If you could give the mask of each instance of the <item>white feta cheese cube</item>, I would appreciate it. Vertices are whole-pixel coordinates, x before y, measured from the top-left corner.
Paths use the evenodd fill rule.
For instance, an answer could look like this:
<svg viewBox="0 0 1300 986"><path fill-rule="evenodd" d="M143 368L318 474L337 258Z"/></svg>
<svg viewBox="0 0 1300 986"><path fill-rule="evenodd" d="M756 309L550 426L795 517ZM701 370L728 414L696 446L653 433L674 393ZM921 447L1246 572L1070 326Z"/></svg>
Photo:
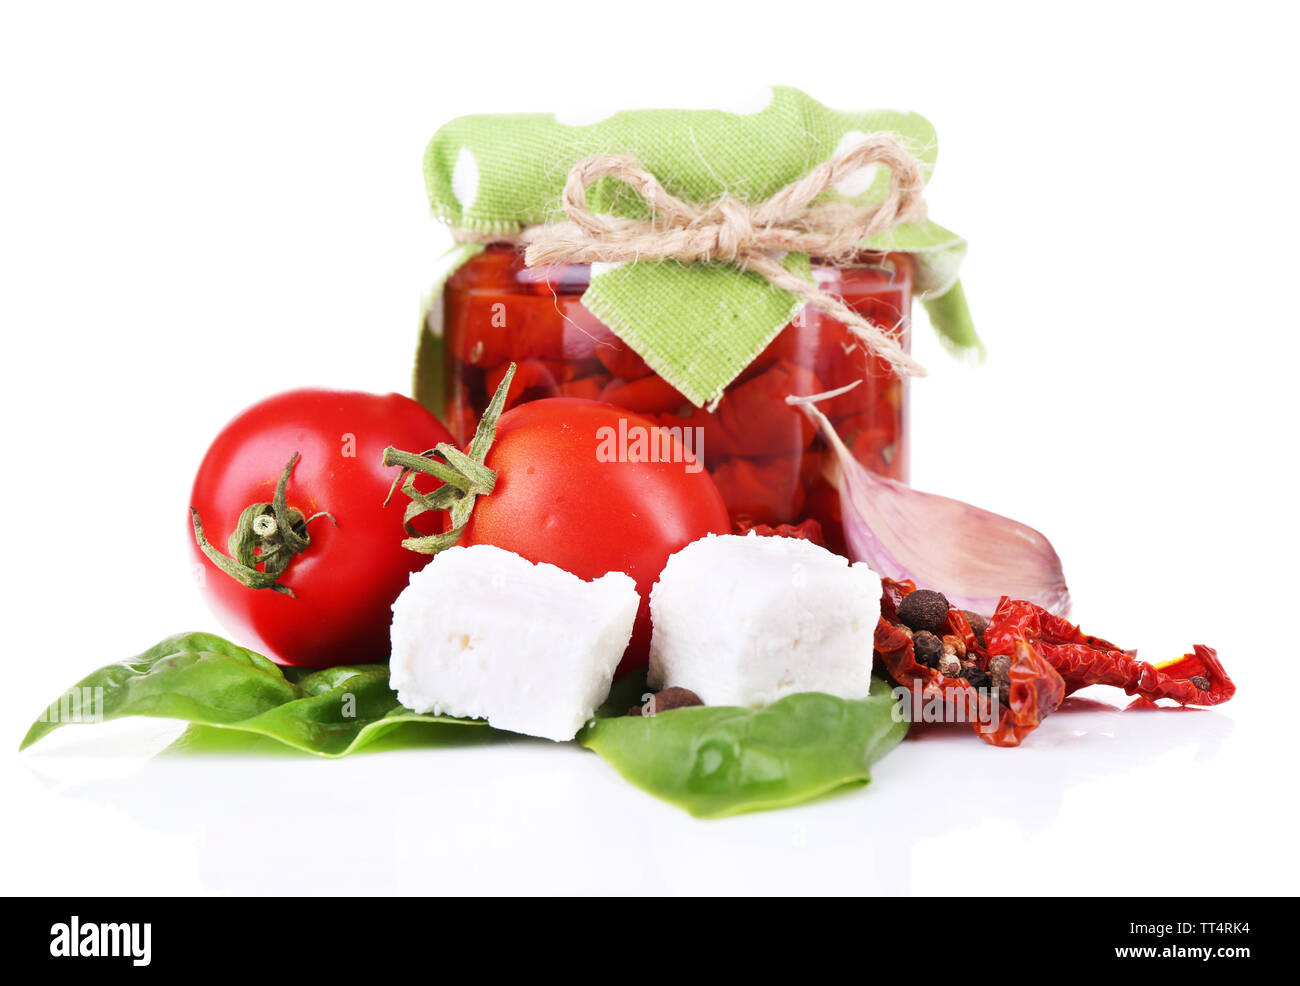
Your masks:
<svg viewBox="0 0 1300 986"><path fill-rule="evenodd" d="M618 571L588 582L551 564L533 564L514 553L489 545L447 548L411 577L408 586L393 604L391 682L401 704L418 712L485 719L496 728L562 741L572 739L609 692L614 672L629 641L640 601L633 579Z"/></svg>
<svg viewBox="0 0 1300 986"><path fill-rule="evenodd" d="M881 580L864 564L849 564L848 560L808 541L778 537L708 535L672 555L649 596L653 628L648 682L653 689L677 686L692 690L708 705L760 706L796 692L822 692L846 699L864 699L869 693L875 628L880 614Z"/></svg>

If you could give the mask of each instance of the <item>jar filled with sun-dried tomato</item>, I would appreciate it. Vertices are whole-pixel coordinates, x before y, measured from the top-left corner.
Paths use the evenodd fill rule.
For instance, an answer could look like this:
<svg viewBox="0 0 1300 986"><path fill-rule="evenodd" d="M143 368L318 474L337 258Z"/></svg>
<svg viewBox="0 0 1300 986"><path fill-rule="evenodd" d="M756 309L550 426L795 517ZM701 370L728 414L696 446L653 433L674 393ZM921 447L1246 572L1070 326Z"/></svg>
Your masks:
<svg viewBox="0 0 1300 986"><path fill-rule="evenodd" d="M825 443L829 430L859 462L880 475L906 482L908 469L907 400L912 299L921 301L950 350L980 351L957 276L966 242L927 218L922 194L934 164L938 140L925 118L901 111L834 111L794 89L776 87L742 112L679 110L626 111L583 122L541 113L462 117L440 128L426 150L424 169L430 204L456 238L438 279L416 357L416 394L465 443L511 363L518 364L507 405L563 395L609 402L673 431L714 479L738 529L817 522L827 546L843 551L838 474L841 460ZM820 429L786 398L814 396L830 425Z"/></svg>
<svg viewBox="0 0 1300 986"><path fill-rule="evenodd" d="M803 309L727 388L713 410L694 405L580 304L590 280L590 266L575 264L528 268L515 246L493 245L464 264L445 283L441 301L445 359L445 418L459 442L465 443L512 360L518 366L506 407L538 398L569 396L600 400L634 411L666 427L691 429L686 442L715 479L737 526L795 524L815 518L831 547L842 546L838 497L825 474L833 459L807 416L784 402L786 394L811 395L862 382L820 405L853 455L872 471L907 481L907 384L840 322L811 307ZM814 261L813 272L817 284L908 344L913 262L907 254L866 252L833 266Z"/></svg>

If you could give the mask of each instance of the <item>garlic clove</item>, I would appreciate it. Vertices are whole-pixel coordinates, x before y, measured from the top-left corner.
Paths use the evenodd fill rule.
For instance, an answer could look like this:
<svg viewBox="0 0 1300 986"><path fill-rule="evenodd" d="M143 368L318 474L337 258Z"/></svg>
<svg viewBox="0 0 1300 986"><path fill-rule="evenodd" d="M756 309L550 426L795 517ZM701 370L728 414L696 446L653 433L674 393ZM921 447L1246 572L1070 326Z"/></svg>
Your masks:
<svg viewBox="0 0 1300 986"><path fill-rule="evenodd" d="M948 497L927 493L869 471L852 456L816 402L856 386L807 397L787 396L787 403L801 408L819 427L836 456L845 537L852 560L865 562L879 575L942 591L955 607L991 614L1002 596L1029 600L1060 616L1069 614L1070 598L1059 556L1045 536L1028 525Z"/></svg>

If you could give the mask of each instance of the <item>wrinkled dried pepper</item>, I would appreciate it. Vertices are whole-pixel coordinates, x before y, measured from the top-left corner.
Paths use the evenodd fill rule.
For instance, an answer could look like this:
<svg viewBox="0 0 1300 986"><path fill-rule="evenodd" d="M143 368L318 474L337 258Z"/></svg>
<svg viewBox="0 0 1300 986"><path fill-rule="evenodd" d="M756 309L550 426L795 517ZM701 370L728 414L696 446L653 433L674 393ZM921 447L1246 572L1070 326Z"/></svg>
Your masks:
<svg viewBox="0 0 1300 986"><path fill-rule="evenodd" d="M1083 633L1079 627L1029 602L1002 598L984 634L989 654L1003 653L1018 640L1028 641L1045 656L1066 682L1067 694L1092 684L1112 685L1152 702L1169 698L1183 705L1213 706L1231 699L1236 689L1212 648L1196 644L1190 654L1156 665L1137 659L1134 652L1126 651L1103 639Z"/></svg>
<svg viewBox="0 0 1300 986"><path fill-rule="evenodd" d="M774 525L759 524L746 519L736 521L734 528L736 534L743 535L752 532L759 536L776 536L809 541L825 548L824 535L820 524L816 520L808 519L797 525L784 524Z"/></svg>
<svg viewBox="0 0 1300 986"><path fill-rule="evenodd" d="M979 640L961 610L949 606L945 633L962 640L968 664L989 676L999 692L974 685L964 677L947 676L916 659L912 631L897 620L898 604L916 588L911 582L885 579L881 615L875 638L875 656L889 677L901 686L918 688L919 699L960 697L958 708L982 712L971 718L975 731L986 741L999 746L1016 746L1070 693L1092 684L1113 685L1152 703L1165 697L1184 705L1213 706L1229 700L1236 690L1213 649L1197 644L1191 653L1160 665L1150 664L1029 602L1003 597Z"/></svg>
<svg viewBox="0 0 1300 986"><path fill-rule="evenodd" d="M988 688L979 688L964 678L947 676L915 660L912 631L897 621L897 608L902 599L916 589L912 582L883 579L882 613L875 633L875 654L890 678L903 687L919 686L920 701L938 700L945 707L953 707L977 714L966 716L979 736L995 746L1015 746L1062 702L1065 692L1065 683L1048 661L1027 642L1011 648L1003 686L1008 696L996 695ZM982 657L979 642L964 615L954 607L949 607L947 632L962 639L968 654Z"/></svg>

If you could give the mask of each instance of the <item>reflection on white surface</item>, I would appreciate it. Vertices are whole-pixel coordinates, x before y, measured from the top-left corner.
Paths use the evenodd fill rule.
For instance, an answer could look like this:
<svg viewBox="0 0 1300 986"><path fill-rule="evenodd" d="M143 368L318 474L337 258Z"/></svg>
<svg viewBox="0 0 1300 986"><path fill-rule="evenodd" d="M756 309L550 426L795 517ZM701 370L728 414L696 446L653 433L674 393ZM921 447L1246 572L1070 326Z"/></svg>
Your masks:
<svg viewBox="0 0 1300 986"><path fill-rule="evenodd" d="M628 785L594 755L569 745L446 727L426 727L439 746L363 753L334 762L285 751L266 740L251 752L241 737L204 733L202 749L162 749L177 733L176 725L136 720L65 731L22 757L18 769L31 824L68 827L69 857L16 863L11 891L285 893L600 893L824 891L875 894L938 892L1206 892L1194 861L1243 823L1235 817L1234 720L1222 711L1123 709L1075 696L1018 750L998 750L979 741L964 727L928 727L876 765L873 784L794 809L702 823ZM1252 849L1232 839L1242 868Z"/></svg>

